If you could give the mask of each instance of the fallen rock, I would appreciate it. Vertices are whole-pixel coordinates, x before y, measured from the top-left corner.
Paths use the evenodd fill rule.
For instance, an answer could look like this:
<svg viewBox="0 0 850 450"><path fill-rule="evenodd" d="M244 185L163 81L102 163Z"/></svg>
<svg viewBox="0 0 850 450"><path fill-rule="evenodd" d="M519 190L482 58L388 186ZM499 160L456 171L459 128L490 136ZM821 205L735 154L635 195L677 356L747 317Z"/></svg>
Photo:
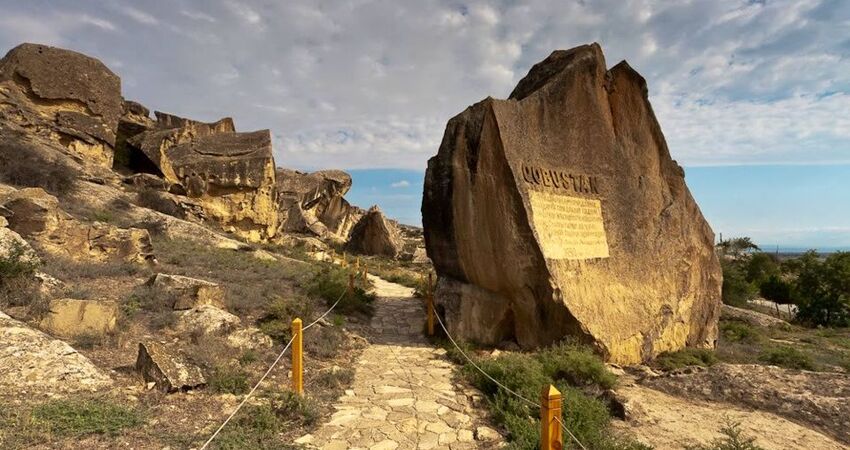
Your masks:
<svg viewBox="0 0 850 450"><path fill-rule="evenodd" d="M164 392L168 393L180 391L186 391L204 386L206 382L200 368L187 362L182 356L170 351L162 344L151 341L139 343L139 350L136 363L136 369L148 383L154 383L155 387Z"/></svg>
<svg viewBox="0 0 850 450"><path fill-rule="evenodd" d="M226 342L229 346L243 350L258 350L273 347L273 342L271 338L256 327L249 327L247 328L237 330L227 335Z"/></svg>
<svg viewBox="0 0 850 450"><path fill-rule="evenodd" d="M278 194L278 202L283 230L288 232L309 233L325 238L324 233L331 233L335 238L345 239L359 216L359 209L349 204L343 197L351 189L352 181L350 175L341 170L329 170L306 173L288 169L276 168L276 183ZM316 222L321 223L322 227L318 228Z"/></svg>
<svg viewBox="0 0 850 450"><path fill-rule="evenodd" d="M39 326L43 330L53 335L70 338L79 336L90 335L101 336L114 331L117 323L118 307L116 303L111 301L100 301L63 298L65 299L54 299L49 302L49 311L41 321Z"/></svg>
<svg viewBox="0 0 850 450"><path fill-rule="evenodd" d="M205 335L223 335L235 329L241 325L241 319L237 316L211 305L204 305L183 312L181 313L176 326L177 331L186 334L199 333Z"/></svg>
<svg viewBox="0 0 850 450"><path fill-rule="evenodd" d="M87 358L79 353L65 342L50 337L0 312L0 359L0 391L11 393L70 393L82 391L94 391L111 385L111 379L98 368Z"/></svg>
<svg viewBox="0 0 850 450"><path fill-rule="evenodd" d="M354 226L346 248L349 252L371 255L381 255L394 258L400 254L403 248L403 244L396 226L386 218L377 206L373 206Z"/></svg>
<svg viewBox="0 0 850 450"><path fill-rule="evenodd" d="M751 325L764 327L779 326L789 326L788 322L757 311L735 307L727 304L722 304L721 318L742 321Z"/></svg>
<svg viewBox="0 0 850 450"><path fill-rule="evenodd" d="M24 43L10 50L0 62L0 90L4 91L7 101L0 103L0 109L6 110L6 116L20 125L24 125L41 135L49 136L52 141L61 143L67 153L86 163L111 168L118 124L123 108L120 79L98 60L73 51L43 45Z"/></svg>
<svg viewBox="0 0 850 450"><path fill-rule="evenodd" d="M786 369L770 366L754 365L716 364L707 369L688 373L676 372L645 379L643 383L655 389L691 400L698 399L709 401L731 403L776 414L795 422L805 424L850 446L850 375L841 373L812 372Z"/></svg>
<svg viewBox="0 0 850 450"><path fill-rule="evenodd" d="M148 230L134 228L122 229L108 224L97 222L86 224L78 221L59 208L59 200L40 188L24 188L0 196L0 203L8 213L9 228L15 231L41 249L49 253L75 259L89 259L97 261L108 261L143 262L155 260Z"/></svg>
<svg viewBox="0 0 850 450"><path fill-rule="evenodd" d="M151 287L152 293L159 301L163 301L175 310L186 310L206 305L210 305L223 308L225 295L222 287L215 283L185 276L157 273L149 279L147 284Z"/></svg>
<svg viewBox="0 0 850 450"><path fill-rule="evenodd" d="M721 269L713 247L714 235L685 184L683 169L672 160L647 96L646 81L624 61L608 71L600 46L595 44L554 52L521 79L508 100L484 99L449 121L439 152L427 164L422 211L426 248L438 275L436 302L453 337L491 345L511 339L526 349L558 342L568 336L594 344L611 363L634 364L683 347L714 348L720 307Z"/></svg>

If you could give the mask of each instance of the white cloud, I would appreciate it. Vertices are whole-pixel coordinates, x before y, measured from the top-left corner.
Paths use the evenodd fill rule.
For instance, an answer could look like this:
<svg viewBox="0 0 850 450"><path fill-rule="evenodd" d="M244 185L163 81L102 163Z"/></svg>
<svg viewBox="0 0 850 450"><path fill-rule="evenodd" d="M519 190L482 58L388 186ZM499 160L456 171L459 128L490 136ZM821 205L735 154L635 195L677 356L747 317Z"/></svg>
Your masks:
<svg viewBox="0 0 850 450"><path fill-rule="evenodd" d="M394 188L401 188L408 187L411 185L409 181L405 180L401 180L396 182L391 183L391 187Z"/></svg>
<svg viewBox="0 0 850 450"><path fill-rule="evenodd" d="M120 9L124 14L136 21L142 24L149 25L156 25L160 22L156 17L149 13L130 6L122 6Z"/></svg>
<svg viewBox="0 0 850 450"><path fill-rule="evenodd" d="M181 14L184 16L194 20L205 21L211 23L218 22L215 18L203 12L195 10L181 10Z"/></svg>

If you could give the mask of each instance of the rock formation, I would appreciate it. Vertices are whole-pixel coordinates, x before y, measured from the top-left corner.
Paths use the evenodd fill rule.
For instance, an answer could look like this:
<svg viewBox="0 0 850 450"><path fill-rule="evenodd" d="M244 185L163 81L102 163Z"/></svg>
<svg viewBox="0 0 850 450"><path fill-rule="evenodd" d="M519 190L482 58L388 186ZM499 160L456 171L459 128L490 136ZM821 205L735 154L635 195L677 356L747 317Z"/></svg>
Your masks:
<svg viewBox="0 0 850 450"><path fill-rule="evenodd" d="M185 391L204 386L206 381L199 367L187 361L184 357L169 349L163 344L152 341L140 343L135 367L147 383L153 383L156 388L166 393Z"/></svg>
<svg viewBox="0 0 850 450"><path fill-rule="evenodd" d="M71 299L66 297L65 299L54 299L49 302L49 311L40 323L40 328L54 335L63 337L94 336L102 336L115 330L118 316L118 306L115 302Z"/></svg>
<svg viewBox="0 0 850 450"><path fill-rule="evenodd" d="M277 168L276 177L279 209L281 216L281 225L284 231L313 234L322 237L328 237L327 234L343 240L347 238L354 224L360 216L360 208L353 207L343 197L352 186L351 176L341 170L329 170L306 173L288 169Z"/></svg>
<svg viewBox="0 0 850 450"><path fill-rule="evenodd" d="M439 309L454 337L490 344L514 340L525 348L549 344L569 336L594 344L609 360L619 363L636 363L685 346L714 347L720 306L721 270L713 249L714 235L686 187L682 168L672 159L647 97L646 81L624 61L607 71L601 48L594 44L552 53L519 82L508 100L484 99L449 121L438 154L428 162L422 210L427 250L439 276L436 294Z"/></svg>
<svg viewBox="0 0 850 450"><path fill-rule="evenodd" d="M354 253L360 253L370 255L381 255L395 258L402 252L404 244L396 224L386 218L377 206L373 206L368 211L355 225L352 230L350 238L346 246L347 250Z"/></svg>
<svg viewBox="0 0 850 450"><path fill-rule="evenodd" d="M224 289L216 283L184 276L158 273L150 278L148 282L156 301L167 305L175 310L186 310L205 305L210 305L220 307L224 307Z"/></svg>

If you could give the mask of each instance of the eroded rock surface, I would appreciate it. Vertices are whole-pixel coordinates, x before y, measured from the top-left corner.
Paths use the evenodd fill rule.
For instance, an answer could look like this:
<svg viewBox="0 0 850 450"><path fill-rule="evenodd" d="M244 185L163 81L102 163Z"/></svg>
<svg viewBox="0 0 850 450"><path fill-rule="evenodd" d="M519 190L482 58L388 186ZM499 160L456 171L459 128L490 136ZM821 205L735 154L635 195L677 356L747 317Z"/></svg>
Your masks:
<svg viewBox="0 0 850 450"><path fill-rule="evenodd" d="M755 326L767 327L776 326L783 326L790 325L786 321L760 312L742 308L738 308L727 304L723 304L721 314L723 318L741 321L748 323Z"/></svg>
<svg viewBox="0 0 850 450"><path fill-rule="evenodd" d="M49 310L39 325L41 329L53 335L70 338L81 336L102 336L115 330L118 316L118 306L115 302L105 301L84 300L65 298L50 300L49 305Z"/></svg>
<svg viewBox="0 0 850 450"><path fill-rule="evenodd" d="M148 284L157 300L167 304L176 310L186 310L205 305L224 307L224 289L216 283L184 276L158 273L149 279Z"/></svg>
<svg viewBox="0 0 850 450"><path fill-rule="evenodd" d="M146 382L154 382L156 388L166 393L190 390L207 384L200 368L190 363L183 357L176 352L170 350L162 344L152 341L140 343L136 364L136 369L142 376Z"/></svg>
<svg viewBox="0 0 850 450"><path fill-rule="evenodd" d="M92 391L112 385L111 379L99 369L87 358L79 353L65 342L50 337L0 312L0 387L0 391L8 394L35 393L69 393L81 391Z"/></svg>
<svg viewBox="0 0 850 450"><path fill-rule="evenodd" d="M373 206L355 225L346 247L348 251L370 255L380 255L395 258L402 252L404 244L397 227L392 221L388 220L377 206Z"/></svg>
<svg viewBox="0 0 850 450"><path fill-rule="evenodd" d="M595 44L553 53L521 80L508 100L484 99L449 121L439 152L428 163L422 208L427 250L438 274L437 303L454 337L490 344L514 339L524 348L548 344L570 336L595 344L611 362L635 363L684 346L712 348L715 344L720 306L721 270L713 249L714 235L686 187L682 168L672 158L648 100L646 81L623 61L608 71L600 46Z"/></svg>
<svg viewBox="0 0 850 450"><path fill-rule="evenodd" d="M692 368L686 371L673 372L660 377L647 378L643 383L656 389L688 399L698 398L708 401L732 403L775 414L816 429L850 446L850 374L813 372L786 369L770 366L752 365L717 364L707 369Z"/></svg>
<svg viewBox="0 0 850 450"><path fill-rule="evenodd" d="M308 233L323 237L328 233L339 239L346 239L361 213L359 209L350 205L344 196L352 186L352 179L347 173L339 170L328 170L306 173L288 169L277 168L276 179L278 194L278 202L283 230L291 232Z"/></svg>

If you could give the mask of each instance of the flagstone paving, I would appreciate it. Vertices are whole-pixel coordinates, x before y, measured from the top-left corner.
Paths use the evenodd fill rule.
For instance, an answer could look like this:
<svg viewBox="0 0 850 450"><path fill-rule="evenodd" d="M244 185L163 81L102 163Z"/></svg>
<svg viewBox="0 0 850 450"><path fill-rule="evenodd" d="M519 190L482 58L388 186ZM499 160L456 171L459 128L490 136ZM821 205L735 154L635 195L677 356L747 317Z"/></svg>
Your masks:
<svg viewBox="0 0 850 450"><path fill-rule="evenodd" d="M375 314L371 320L372 333L370 344L356 363L353 385L338 399L333 416L315 432L299 438L296 442L310 448L333 450L354 449L384 450L405 449L462 449L495 448L503 445L503 438L483 420L484 410L472 406L481 402L478 392L453 378L453 364L445 357L445 351L429 344L423 335L424 311L421 300L413 296L413 290L370 275L377 296Z"/></svg>

